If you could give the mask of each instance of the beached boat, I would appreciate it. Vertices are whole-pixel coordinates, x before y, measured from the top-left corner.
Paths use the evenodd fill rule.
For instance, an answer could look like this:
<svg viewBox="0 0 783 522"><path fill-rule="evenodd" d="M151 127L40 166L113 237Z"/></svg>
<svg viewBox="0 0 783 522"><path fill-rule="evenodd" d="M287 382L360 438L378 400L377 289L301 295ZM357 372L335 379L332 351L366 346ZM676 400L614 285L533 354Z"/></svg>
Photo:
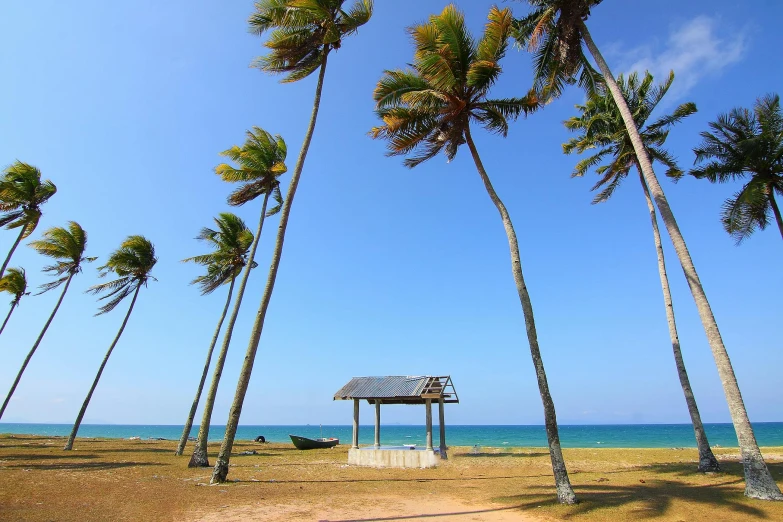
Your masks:
<svg viewBox="0 0 783 522"><path fill-rule="evenodd" d="M339 444L339 439L335 438L324 438L312 439L289 434L289 435L295 447L301 450L325 448L330 448Z"/></svg>

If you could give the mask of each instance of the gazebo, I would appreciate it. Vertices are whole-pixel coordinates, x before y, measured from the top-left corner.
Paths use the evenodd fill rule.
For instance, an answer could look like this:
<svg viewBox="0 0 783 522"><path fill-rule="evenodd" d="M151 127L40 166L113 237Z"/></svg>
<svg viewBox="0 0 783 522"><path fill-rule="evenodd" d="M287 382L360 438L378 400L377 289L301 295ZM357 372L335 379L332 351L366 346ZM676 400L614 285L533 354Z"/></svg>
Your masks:
<svg viewBox="0 0 783 522"><path fill-rule="evenodd" d="M437 463L432 442L432 403L437 401L439 408L439 454L441 459L447 459L444 414L444 404L449 403L460 403L456 391L449 376L387 376L383 377L354 377L334 394L333 400L353 400L354 405L352 446L349 451L349 464L384 467L434 467ZM426 446L423 450L412 447L382 447L380 441L381 404L393 404L424 405L426 416ZM375 405L375 437L373 446L363 448L359 448L359 406L361 399Z"/></svg>

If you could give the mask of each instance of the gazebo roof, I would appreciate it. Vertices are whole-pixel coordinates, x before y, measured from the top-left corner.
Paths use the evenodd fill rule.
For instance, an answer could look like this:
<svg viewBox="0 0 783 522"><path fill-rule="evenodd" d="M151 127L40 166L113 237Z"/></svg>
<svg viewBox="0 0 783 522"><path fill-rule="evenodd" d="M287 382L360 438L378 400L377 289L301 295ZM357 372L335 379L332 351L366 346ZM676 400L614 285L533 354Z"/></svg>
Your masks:
<svg viewBox="0 0 783 522"><path fill-rule="evenodd" d="M385 404L424 404L426 399L430 399L436 402L441 400L445 403L458 403L459 399L449 376L385 376L381 377L354 377L334 394L334 400L366 399L371 404L378 402Z"/></svg>

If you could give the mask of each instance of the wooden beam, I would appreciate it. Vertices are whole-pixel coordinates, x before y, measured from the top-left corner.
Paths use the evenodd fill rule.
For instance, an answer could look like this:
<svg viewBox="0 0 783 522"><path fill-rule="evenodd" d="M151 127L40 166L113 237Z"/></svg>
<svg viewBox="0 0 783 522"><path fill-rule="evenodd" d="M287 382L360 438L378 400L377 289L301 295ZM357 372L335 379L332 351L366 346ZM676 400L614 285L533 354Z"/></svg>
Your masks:
<svg viewBox="0 0 783 522"><path fill-rule="evenodd" d="M432 441L432 406L431 399L425 399L426 419L426 450L433 450Z"/></svg>
<svg viewBox="0 0 783 522"><path fill-rule="evenodd" d="M440 454L441 459L447 460L446 434L445 429L445 420L444 403L442 399L439 403L439 432Z"/></svg>
<svg viewBox="0 0 783 522"><path fill-rule="evenodd" d="M354 405L353 428L352 445L352 449L358 449L359 431L359 399L354 399Z"/></svg>
<svg viewBox="0 0 783 522"><path fill-rule="evenodd" d="M376 400L375 405L375 437L374 444L375 448L380 448L380 424L381 414L380 412L381 402Z"/></svg>

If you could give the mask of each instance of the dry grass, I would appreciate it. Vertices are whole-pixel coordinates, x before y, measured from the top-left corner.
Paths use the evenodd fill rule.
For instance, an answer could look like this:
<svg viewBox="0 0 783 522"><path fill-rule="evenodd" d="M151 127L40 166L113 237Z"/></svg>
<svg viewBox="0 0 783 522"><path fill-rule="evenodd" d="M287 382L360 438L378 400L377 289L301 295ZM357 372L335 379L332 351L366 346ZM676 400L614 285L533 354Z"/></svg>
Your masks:
<svg viewBox="0 0 783 522"><path fill-rule="evenodd" d="M440 497L458 499L464 504L480 506L492 505L499 511L524 513L546 519L587 521L653 519L674 521L767 519L783 521L783 503L754 502L743 496L742 472L736 449L715 449L726 472L713 475L696 474L696 450L582 449L565 450L571 478L581 503L576 506L559 506L554 500L549 456L541 449L491 449L474 456L468 448L451 448L450 459L434 470L371 469L346 466L348 447L300 452L291 445L242 443L235 446L236 453L253 448L260 453L250 456L234 455L228 485L207 486L212 469L187 469L187 457L174 457L174 441L131 441L79 438L74 452L62 452L63 439L31 436L0 436L0 520L185 520L250 506L282 514L268 519L316 519L325 506L337 506L346 513L361 513L370 501L375 507L389 505L388 516L394 517L395 499L421 502ZM775 478L783 482L783 448L766 448L764 454ZM218 446L209 447L213 459Z"/></svg>

